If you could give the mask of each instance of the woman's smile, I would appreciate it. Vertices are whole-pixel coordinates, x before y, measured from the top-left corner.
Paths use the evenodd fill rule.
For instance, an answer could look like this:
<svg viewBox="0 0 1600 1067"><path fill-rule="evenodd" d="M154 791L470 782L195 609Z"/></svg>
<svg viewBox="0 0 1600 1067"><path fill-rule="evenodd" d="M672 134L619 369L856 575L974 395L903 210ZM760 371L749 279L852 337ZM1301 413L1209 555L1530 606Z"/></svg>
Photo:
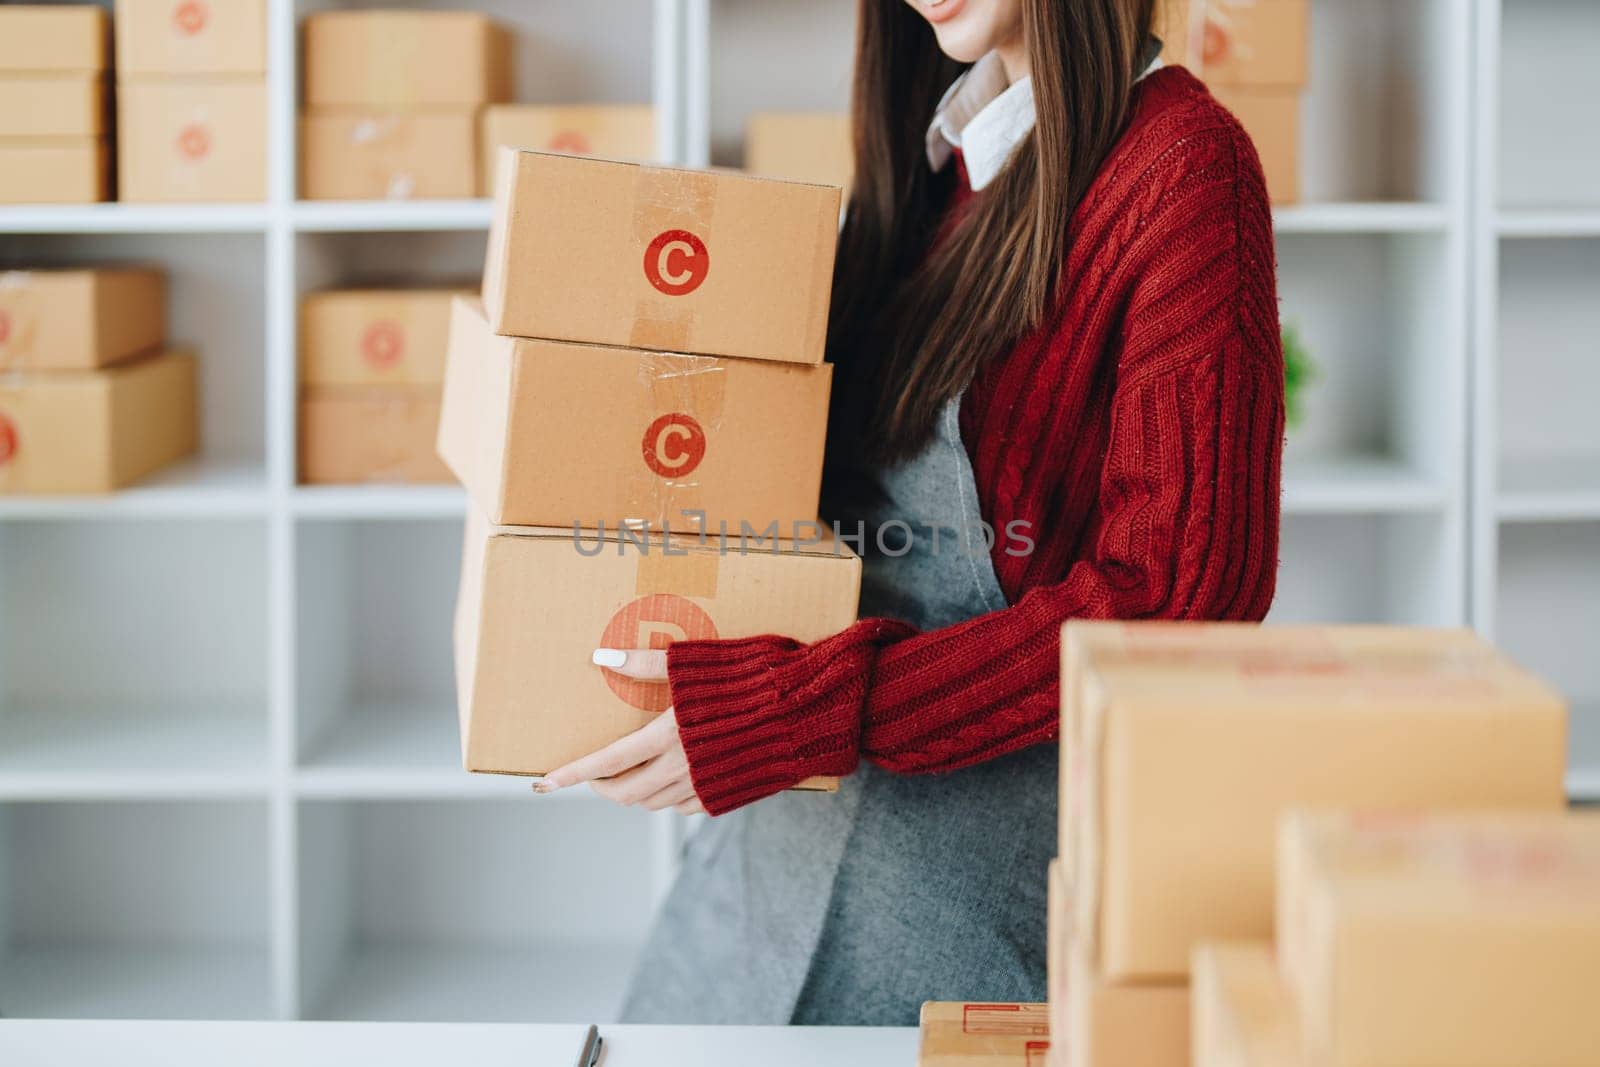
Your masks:
<svg viewBox="0 0 1600 1067"><path fill-rule="evenodd" d="M940 23L948 21L959 15L966 5L966 0L915 0L915 5L928 20L933 23Z"/></svg>

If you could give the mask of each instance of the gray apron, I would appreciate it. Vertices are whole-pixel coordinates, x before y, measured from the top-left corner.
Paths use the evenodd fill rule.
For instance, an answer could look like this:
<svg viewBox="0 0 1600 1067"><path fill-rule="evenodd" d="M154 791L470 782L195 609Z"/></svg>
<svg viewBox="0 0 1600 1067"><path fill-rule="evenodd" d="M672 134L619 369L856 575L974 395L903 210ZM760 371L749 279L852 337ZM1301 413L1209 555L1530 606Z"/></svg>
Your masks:
<svg viewBox="0 0 1600 1067"><path fill-rule="evenodd" d="M1057 747L1043 745L945 775L895 776L864 761L834 795L783 793L705 823L686 845L683 868L663 908L624 1003L624 1022L694 1024L915 1025L922 1000L1042 1001L1045 997L1046 876L1056 837ZM926 630L945 627L1007 606L984 545L973 473L958 430L959 397L941 412L936 435L918 456L888 468L853 470L824 514L838 516L849 534L858 518L866 527L861 615L898 617Z"/></svg>

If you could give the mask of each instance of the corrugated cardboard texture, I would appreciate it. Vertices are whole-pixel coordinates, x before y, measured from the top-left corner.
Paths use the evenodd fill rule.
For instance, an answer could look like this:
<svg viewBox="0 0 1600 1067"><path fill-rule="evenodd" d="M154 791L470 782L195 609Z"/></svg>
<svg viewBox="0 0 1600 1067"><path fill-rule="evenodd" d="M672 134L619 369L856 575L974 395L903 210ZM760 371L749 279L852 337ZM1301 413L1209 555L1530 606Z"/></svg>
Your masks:
<svg viewBox="0 0 1600 1067"><path fill-rule="evenodd" d="M300 322L300 382L306 386L372 386L376 385L441 386L449 337L451 300L457 296L471 296L471 290L447 288L359 289L333 290L310 294L302 300Z"/></svg>
<svg viewBox="0 0 1600 1067"><path fill-rule="evenodd" d="M131 485L168 463L194 452L196 445L196 365L192 354L171 352L104 370L19 374L0 378L0 493L96 493Z"/></svg>
<svg viewBox="0 0 1600 1067"><path fill-rule="evenodd" d="M1302 1035L1290 1000L1277 972L1272 947L1268 942L1204 943L1196 952L1193 965L1192 1044L1192 1067L1308 1067L1310 1061L1304 1054Z"/></svg>
<svg viewBox="0 0 1600 1067"><path fill-rule="evenodd" d="M437 388L372 387L309 389L303 393L300 408L300 477L303 484L440 483L451 481L450 474L434 453L432 445L438 429L439 403Z"/></svg>
<svg viewBox="0 0 1600 1067"><path fill-rule="evenodd" d="M406 199L471 198L477 191L477 117L475 108L465 107L413 112L346 110L311 113L301 117L301 191L305 199Z"/></svg>
<svg viewBox="0 0 1600 1067"><path fill-rule="evenodd" d="M1047 1006L1042 1004L927 1002L921 1008L918 1067L1046 1067L1050 1046Z"/></svg>
<svg viewBox="0 0 1600 1067"><path fill-rule="evenodd" d="M853 151L850 121L848 115L829 113L788 113L768 112L751 115L746 127L745 170L760 176L849 187L853 171Z"/></svg>
<svg viewBox="0 0 1600 1067"><path fill-rule="evenodd" d="M96 5L0 5L0 72L83 72L102 71L108 66L109 20L104 9Z"/></svg>
<svg viewBox="0 0 1600 1067"><path fill-rule="evenodd" d="M1257 149L1271 200L1278 204L1291 204L1300 200L1300 165L1301 105L1298 89L1259 88L1218 86L1212 90L1218 101L1238 118Z"/></svg>
<svg viewBox="0 0 1600 1067"><path fill-rule="evenodd" d="M716 172L697 172L503 149L483 295L495 333L669 351L804 363L822 361L841 194L837 189Z"/></svg>
<svg viewBox="0 0 1600 1067"><path fill-rule="evenodd" d="M634 520L683 532L716 531L722 521L736 534L742 521L761 531L776 521L781 536L807 538L817 510L832 368L692 356L501 337L491 333L480 302L465 297L455 302L439 450L491 521L516 525L593 526Z"/></svg>
<svg viewBox="0 0 1600 1067"><path fill-rule="evenodd" d="M494 175L501 147L643 162L657 158L655 112L650 105L530 105L494 105L483 110L481 121L479 184L479 195L493 196Z"/></svg>
<svg viewBox="0 0 1600 1067"><path fill-rule="evenodd" d="M1063 764L1076 788L1064 809L1072 820L1062 839L1077 852L1068 872L1074 888L1078 935L1096 951L1096 965L1110 979L1182 977L1199 940L1269 938L1272 932L1273 850L1278 816L1289 807L1357 804L1433 809L1498 807L1555 810L1565 805L1566 707L1560 695L1502 657L1470 632L1382 627L1257 627L1228 624L1067 624L1063 639Z"/></svg>
<svg viewBox="0 0 1600 1067"><path fill-rule="evenodd" d="M310 14L304 21L305 102L309 109L330 106L361 107L406 107L478 105L509 100L512 92L511 38L507 29L474 12L418 11L340 11Z"/></svg>
<svg viewBox="0 0 1600 1067"><path fill-rule="evenodd" d="M465 767L480 772L539 776L643 726L668 706L670 695L665 684L633 681L591 663L595 647L660 648L677 639L782 633L808 643L836 633L855 621L860 575L859 559L827 549L738 552L736 543L720 556L715 541L702 546L691 537L672 538L668 557L658 537L646 548L586 532L575 542L572 531L490 526L473 508L465 537L481 543L465 550L456 634ZM713 591L703 560L716 562Z"/></svg>
<svg viewBox="0 0 1600 1067"><path fill-rule="evenodd" d="M263 75L266 71L266 0L115 0L116 67L119 75Z"/></svg>
<svg viewBox="0 0 1600 1067"><path fill-rule="evenodd" d="M0 370L88 370L110 365L153 349L163 343L166 327L164 274L157 268L117 268L76 270L32 270L0 271Z"/></svg>
<svg viewBox="0 0 1600 1067"><path fill-rule="evenodd" d="M1095 970L1086 953L1073 945L1068 952L1064 1047L1067 1055L1057 1058L1060 1067L1187 1067L1190 1054L1190 1000L1188 983L1126 984L1109 981Z"/></svg>
<svg viewBox="0 0 1600 1067"><path fill-rule="evenodd" d="M90 203L106 200L109 194L109 154L104 141L98 138L50 138L46 139L0 141L0 203L41 204Z"/></svg>
<svg viewBox="0 0 1600 1067"><path fill-rule="evenodd" d="M107 95L105 76L94 73L12 75L0 72L0 137L46 138L55 137L96 137L106 132Z"/></svg>
<svg viewBox="0 0 1600 1067"><path fill-rule="evenodd" d="M117 86L118 122L119 199L134 202L255 201L266 198L266 89L263 81L212 79L190 81L156 80L122 82Z"/></svg>
<svg viewBox="0 0 1600 1067"><path fill-rule="evenodd" d="M1432 816L1323 814L1287 818L1281 836L1280 903L1285 939L1280 948L1285 976L1305 1024L1309 1049L1317 1061L1339 1067L1391 1067L1398 1064L1446 1064L1475 1067L1535 1064L1568 1067L1593 1064L1600 1053L1600 1014L1594 1010L1600 983L1600 813L1528 815L1499 812Z"/></svg>

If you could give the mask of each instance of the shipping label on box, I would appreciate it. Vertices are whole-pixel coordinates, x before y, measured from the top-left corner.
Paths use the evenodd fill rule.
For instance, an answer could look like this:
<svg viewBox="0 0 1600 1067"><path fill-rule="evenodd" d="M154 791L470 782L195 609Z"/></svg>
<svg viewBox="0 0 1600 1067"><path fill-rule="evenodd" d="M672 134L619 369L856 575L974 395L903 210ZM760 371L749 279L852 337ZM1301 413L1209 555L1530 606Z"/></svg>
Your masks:
<svg viewBox="0 0 1600 1067"><path fill-rule="evenodd" d="M852 133L849 115L829 113L792 113L768 112L751 115L746 127L745 170L759 176L850 187L853 171Z"/></svg>
<svg viewBox="0 0 1600 1067"><path fill-rule="evenodd" d="M923 1004L920 1013L920 1042L917 1067L1047 1067L1050 1045L1049 1016L1047 1005L1031 1003L971 1003L930 1001Z"/></svg>
<svg viewBox="0 0 1600 1067"><path fill-rule="evenodd" d="M42 138L38 139L0 139L0 203L23 204L64 204L93 203L106 200L109 194L109 154L104 140L99 138Z"/></svg>
<svg viewBox="0 0 1600 1067"><path fill-rule="evenodd" d="M98 137L106 132L107 94L105 76L93 73L12 75L0 72L0 137L23 138Z"/></svg>
<svg viewBox="0 0 1600 1067"><path fill-rule="evenodd" d="M477 188L477 116L473 108L445 108L422 112L334 111L307 114L301 118L301 191L305 199L405 199L472 198Z"/></svg>
<svg viewBox="0 0 1600 1067"><path fill-rule="evenodd" d="M0 72L101 72L108 67L109 21L105 9L95 4L65 5L0 5Z"/></svg>
<svg viewBox="0 0 1600 1067"><path fill-rule="evenodd" d="M440 386L444 378L445 356L449 341L451 301L458 296L471 296L471 290L462 288L412 289L347 289L312 293L302 300L300 323L300 382L306 386Z"/></svg>
<svg viewBox="0 0 1600 1067"><path fill-rule="evenodd" d="M440 106L472 106L512 99L512 39L506 28L473 11L333 11L309 15L304 22L305 103L307 107L408 108Z"/></svg>
<svg viewBox="0 0 1600 1067"><path fill-rule="evenodd" d="M1308 1067L1311 1061L1305 1056L1302 1034L1288 993L1280 979L1270 942L1206 942L1197 949L1193 960L1192 1067Z"/></svg>
<svg viewBox="0 0 1600 1067"><path fill-rule="evenodd" d="M462 297L455 301L438 449L488 517L498 523L567 527L629 524L685 532L777 528L777 535L794 538L796 523L811 524L817 515L832 368L694 356L503 337L491 332L480 301Z"/></svg>
<svg viewBox="0 0 1600 1067"><path fill-rule="evenodd" d="M163 272L154 268L119 267L81 270L65 269L0 271L0 371L93 369L113 364L160 346L165 337L165 284Z"/></svg>
<svg viewBox="0 0 1600 1067"><path fill-rule="evenodd" d="M658 158L655 111L649 105L525 105L490 105L481 116L479 195L492 197L500 147L642 162Z"/></svg>
<svg viewBox="0 0 1600 1067"><path fill-rule="evenodd" d="M1145 1067L1187 1067L1190 1051L1190 989L1185 981L1153 983L1121 983L1107 980L1095 967L1083 947L1072 943L1067 949L1065 999L1053 1016L1065 1024L1064 1037L1057 1028L1059 1040L1066 1051L1062 1067L1100 1067L1123 1064Z"/></svg>
<svg viewBox="0 0 1600 1067"><path fill-rule="evenodd" d="M1494 807L1557 810L1565 805L1566 707L1559 694L1501 657L1469 631L1370 627L1261 627L1238 624L1068 624L1063 635L1063 765L1073 785L1062 840L1077 852L1068 872L1074 889L1077 934L1093 947L1098 968L1110 979L1161 979L1186 975L1192 948L1203 939L1266 939L1272 933L1273 853L1277 816L1290 807L1358 804L1433 809Z"/></svg>
<svg viewBox="0 0 1600 1067"><path fill-rule="evenodd" d="M437 387L308 388L300 403L300 479L303 484L439 484L451 481L450 472L437 457L432 446L439 422L439 395Z"/></svg>
<svg viewBox="0 0 1600 1067"><path fill-rule="evenodd" d="M698 172L503 149L483 288L491 325L500 334L679 352L818 364L823 358L840 203L839 189L717 172Z"/></svg>
<svg viewBox="0 0 1600 1067"><path fill-rule="evenodd" d="M119 75L264 75L267 69L267 0L115 0L116 69Z"/></svg>
<svg viewBox="0 0 1600 1067"><path fill-rule="evenodd" d="M259 201L266 196L266 93L264 81L211 80L187 81L148 80L118 83L118 129L119 199L132 202Z"/></svg>

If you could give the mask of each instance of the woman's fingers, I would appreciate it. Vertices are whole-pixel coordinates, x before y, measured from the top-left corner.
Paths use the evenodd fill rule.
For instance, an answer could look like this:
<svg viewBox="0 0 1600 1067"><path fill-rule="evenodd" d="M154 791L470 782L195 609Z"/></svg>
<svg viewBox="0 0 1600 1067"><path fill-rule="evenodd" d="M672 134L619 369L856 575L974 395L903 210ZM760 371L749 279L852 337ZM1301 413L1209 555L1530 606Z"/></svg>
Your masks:
<svg viewBox="0 0 1600 1067"><path fill-rule="evenodd" d="M592 658L594 664L631 678L649 681L666 681L668 677L666 651L649 649L639 650L628 650L601 648L594 651Z"/></svg>
<svg viewBox="0 0 1600 1067"><path fill-rule="evenodd" d="M593 753L572 762L547 774L535 788L536 792L545 793L599 778L611 778L650 760L672 745L675 734L675 723L670 713L664 713L644 727Z"/></svg>
<svg viewBox="0 0 1600 1067"><path fill-rule="evenodd" d="M589 781L589 787L598 795L617 804L628 806L639 804L661 791L669 788L681 778L680 772L675 768L668 753L614 777Z"/></svg>
<svg viewBox="0 0 1600 1067"><path fill-rule="evenodd" d="M695 798L694 788L688 780L679 778L673 781L664 788L640 801L640 806L651 811L660 811L670 808L676 808L681 804Z"/></svg>
<svg viewBox="0 0 1600 1067"><path fill-rule="evenodd" d="M705 809L696 795L693 799L677 804L675 810L681 814L688 815L705 814Z"/></svg>

